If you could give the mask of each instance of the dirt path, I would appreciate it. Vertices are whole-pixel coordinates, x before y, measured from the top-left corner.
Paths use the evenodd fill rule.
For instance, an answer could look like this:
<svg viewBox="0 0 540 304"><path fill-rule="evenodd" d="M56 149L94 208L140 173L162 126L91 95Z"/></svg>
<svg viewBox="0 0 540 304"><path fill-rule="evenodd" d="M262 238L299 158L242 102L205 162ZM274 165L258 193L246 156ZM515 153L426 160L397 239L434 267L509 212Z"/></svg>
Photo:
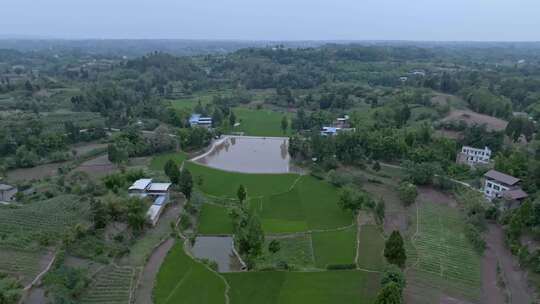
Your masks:
<svg viewBox="0 0 540 304"><path fill-rule="evenodd" d="M496 303L505 303L500 301L503 296L500 289L497 285L497 279L496 266L498 262L505 280L506 286L510 294L510 303L523 304L533 303L534 298L533 293L529 288L525 272L521 270L516 259L506 247L504 243L504 237L502 229L497 225L493 224L489 224L486 238L487 248L482 263L482 279L483 283L482 290L482 302L487 304Z"/></svg>
<svg viewBox="0 0 540 304"><path fill-rule="evenodd" d="M173 246L175 242L174 238L169 238L154 250L144 268L141 274L135 293L135 303L146 304L153 303L152 296L152 291L154 287L155 280L158 273L161 265L163 262L169 251Z"/></svg>

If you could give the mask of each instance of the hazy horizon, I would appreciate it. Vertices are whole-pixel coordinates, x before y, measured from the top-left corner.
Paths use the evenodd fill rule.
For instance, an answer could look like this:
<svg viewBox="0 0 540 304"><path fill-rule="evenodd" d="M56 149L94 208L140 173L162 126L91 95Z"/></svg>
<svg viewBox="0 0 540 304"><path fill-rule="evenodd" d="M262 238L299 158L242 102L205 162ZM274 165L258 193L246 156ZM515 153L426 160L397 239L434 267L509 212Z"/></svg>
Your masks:
<svg viewBox="0 0 540 304"><path fill-rule="evenodd" d="M51 0L38 2L26 0L4 4L0 16L0 38L39 39L166 39L256 41L428 41L514 42L540 41L540 19L536 16L540 9L540 2L532 0L511 1L507 0L444 0L436 2L425 0L366 0L361 2L352 0L318 1L297 0L293 2L281 0L259 2L244 0L217 1L201 0L194 2L167 0L121 0L111 1L99 0L89 1Z"/></svg>

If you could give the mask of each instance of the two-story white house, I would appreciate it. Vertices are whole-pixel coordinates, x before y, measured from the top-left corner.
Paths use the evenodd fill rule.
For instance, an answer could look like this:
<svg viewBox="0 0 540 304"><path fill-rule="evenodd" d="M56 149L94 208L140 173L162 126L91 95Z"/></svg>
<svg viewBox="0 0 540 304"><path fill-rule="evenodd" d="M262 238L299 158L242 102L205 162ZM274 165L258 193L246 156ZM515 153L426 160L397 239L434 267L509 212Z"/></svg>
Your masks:
<svg viewBox="0 0 540 304"><path fill-rule="evenodd" d="M151 197L154 199L153 203L150 207L147 212L147 217L150 223L154 226L156 225L169 199L169 190L172 184L170 183L156 183L151 179L145 178L147 179L140 179L134 182L128 189L128 193L132 196L147 197Z"/></svg>
<svg viewBox="0 0 540 304"><path fill-rule="evenodd" d="M484 149L480 149L468 146L463 146L461 151L458 156L458 163L463 163L471 165L475 165L479 164L482 165L489 164L491 158L492 152L488 147L484 147Z"/></svg>
<svg viewBox="0 0 540 304"><path fill-rule="evenodd" d="M207 128L211 128L212 126L212 118L210 117L205 117L200 114L192 114L190 118L189 119L189 123L191 127L195 127L195 126Z"/></svg>
<svg viewBox="0 0 540 304"><path fill-rule="evenodd" d="M484 174L485 182L483 191L487 199L491 201L496 198L502 198L508 201L513 202L520 202L528 196L521 188L519 184L521 180L512 176L503 173L495 170L491 170Z"/></svg>

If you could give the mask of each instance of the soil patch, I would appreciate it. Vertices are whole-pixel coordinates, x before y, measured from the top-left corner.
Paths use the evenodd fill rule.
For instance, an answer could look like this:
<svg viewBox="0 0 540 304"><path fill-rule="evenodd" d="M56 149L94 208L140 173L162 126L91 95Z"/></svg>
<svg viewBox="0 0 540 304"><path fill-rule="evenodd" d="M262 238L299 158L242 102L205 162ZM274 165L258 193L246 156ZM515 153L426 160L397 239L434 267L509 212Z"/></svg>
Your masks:
<svg viewBox="0 0 540 304"><path fill-rule="evenodd" d="M23 168L12 170L7 172L7 179L14 182L17 181L24 181L39 180L48 177L56 175L58 172L58 168L70 163L66 161L66 162L53 163L41 165L35 167L29 168Z"/></svg>
<svg viewBox="0 0 540 304"><path fill-rule="evenodd" d="M495 296L502 291L497 285L497 280L496 265L499 264L501 273L505 280L506 286L510 294L510 303L533 303L534 296L532 291L528 286L526 274L520 267L517 260L506 247L504 243L504 235L501 227L495 224L489 224L486 236L486 240L487 246L482 263L482 279L483 283L482 290L482 297L483 303L505 303L503 302L498 302L503 295Z"/></svg>
<svg viewBox="0 0 540 304"><path fill-rule="evenodd" d="M508 123L507 121L498 118L483 114L481 114L468 110L453 110L441 121L445 122L460 121L464 121L468 125L478 124L479 125L485 124L488 130L493 131L500 131L505 129Z"/></svg>
<svg viewBox="0 0 540 304"><path fill-rule="evenodd" d="M457 201L450 195L433 188L433 187L420 186L418 189L418 195L417 200L424 202L428 202L439 203L447 205L454 208L458 206Z"/></svg>
<svg viewBox="0 0 540 304"><path fill-rule="evenodd" d="M89 176L98 178L104 176L113 172L117 170L117 166L111 163L108 159L108 155L106 154L89 160L84 162L73 171L79 171L87 173Z"/></svg>

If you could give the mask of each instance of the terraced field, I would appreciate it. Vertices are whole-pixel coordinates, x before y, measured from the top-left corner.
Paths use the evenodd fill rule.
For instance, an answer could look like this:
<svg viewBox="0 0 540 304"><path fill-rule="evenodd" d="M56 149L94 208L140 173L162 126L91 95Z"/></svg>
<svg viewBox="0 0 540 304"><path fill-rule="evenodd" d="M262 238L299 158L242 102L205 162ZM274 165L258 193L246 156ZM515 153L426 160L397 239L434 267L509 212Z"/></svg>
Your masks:
<svg viewBox="0 0 540 304"><path fill-rule="evenodd" d="M244 135L255 136L273 136L277 137L290 135L290 129L284 133L281 128L281 121L284 115L290 118L291 115L268 110L256 110L238 107L233 109L234 112L240 125L233 130L236 132L244 132Z"/></svg>
<svg viewBox="0 0 540 304"><path fill-rule="evenodd" d="M88 214L89 210L88 204L84 202L80 202L76 196L68 195L64 195L47 200L19 206L0 206L0 233L2 240L0 243L7 244L18 247L24 247L29 245L34 241L41 237L45 237L49 239L55 240L68 228L84 220Z"/></svg>
<svg viewBox="0 0 540 304"><path fill-rule="evenodd" d="M121 304L130 303L130 294L135 274L133 268L129 267L119 267L111 265L99 271L95 276L87 294L82 297L81 303L86 304L98 303L117 304Z"/></svg>
<svg viewBox="0 0 540 304"><path fill-rule="evenodd" d="M419 294L418 298L415 303L422 303L426 298L430 299L429 294L422 298L423 290L427 290L424 285L429 285L430 292L437 290L442 294L465 299L471 301L479 301L481 283L480 258L464 234L464 221L458 210L449 207L445 205L433 203L420 203L418 217L418 233L414 235L411 244L416 252L416 262L409 261L414 264L410 273L411 277L409 281L416 285L408 288L410 294Z"/></svg>
<svg viewBox="0 0 540 304"><path fill-rule="evenodd" d="M39 250L22 250L4 247L0 247L0 273L6 273L14 276L20 279L25 285L31 282L34 277L42 270L41 261L47 254L46 252Z"/></svg>

